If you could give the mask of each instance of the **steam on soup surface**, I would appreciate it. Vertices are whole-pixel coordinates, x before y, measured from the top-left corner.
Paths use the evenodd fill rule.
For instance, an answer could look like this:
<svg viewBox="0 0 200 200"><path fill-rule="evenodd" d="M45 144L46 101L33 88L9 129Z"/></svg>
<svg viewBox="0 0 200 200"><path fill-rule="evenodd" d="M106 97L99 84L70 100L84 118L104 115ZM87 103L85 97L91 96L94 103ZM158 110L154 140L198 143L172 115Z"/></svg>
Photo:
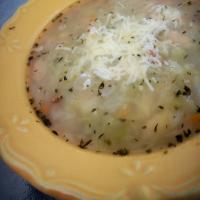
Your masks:
<svg viewBox="0 0 200 200"><path fill-rule="evenodd" d="M139 153L143 152L150 153L156 150L173 147L200 132L200 1L196 1L124 0L87 0L78 2L54 18L41 34L34 45L28 63L28 73L27 84L30 100L37 114L48 127L57 135L82 148L98 152L103 152L118 155L126 155L130 153Z"/></svg>

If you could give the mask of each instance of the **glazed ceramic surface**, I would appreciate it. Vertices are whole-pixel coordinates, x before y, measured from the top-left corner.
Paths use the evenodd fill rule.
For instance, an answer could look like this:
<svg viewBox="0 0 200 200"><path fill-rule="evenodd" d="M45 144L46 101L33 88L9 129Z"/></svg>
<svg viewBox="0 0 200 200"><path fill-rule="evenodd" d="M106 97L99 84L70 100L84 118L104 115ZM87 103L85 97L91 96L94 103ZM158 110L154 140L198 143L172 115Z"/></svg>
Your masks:
<svg viewBox="0 0 200 200"><path fill-rule="evenodd" d="M0 184L0 189L1 199L5 200L16 199L14 200L28 199L47 200L54 199L42 193L37 190L29 184L21 177L11 170L9 168L4 162L3 160L0 160L0 175L1 179ZM16 10L19 6L28 1L24 0L1 0L0 7L0 27L2 27L6 20L8 20Z"/></svg>

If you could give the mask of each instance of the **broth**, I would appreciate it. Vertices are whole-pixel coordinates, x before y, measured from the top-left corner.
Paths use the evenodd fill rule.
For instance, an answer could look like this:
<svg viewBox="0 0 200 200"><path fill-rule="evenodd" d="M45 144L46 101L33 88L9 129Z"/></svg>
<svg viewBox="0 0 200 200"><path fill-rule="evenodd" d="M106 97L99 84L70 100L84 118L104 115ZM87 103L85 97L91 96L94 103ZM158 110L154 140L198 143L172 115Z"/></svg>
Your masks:
<svg viewBox="0 0 200 200"><path fill-rule="evenodd" d="M167 148L172 148L200 132L200 13L200 1L196 1L126 0L83 0L74 4L55 17L45 28L36 41L32 49L28 62L27 85L30 101L36 113L51 130L55 134L69 142L84 149L117 155L124 155L155 151L162 149L165 153Z"/></svg>

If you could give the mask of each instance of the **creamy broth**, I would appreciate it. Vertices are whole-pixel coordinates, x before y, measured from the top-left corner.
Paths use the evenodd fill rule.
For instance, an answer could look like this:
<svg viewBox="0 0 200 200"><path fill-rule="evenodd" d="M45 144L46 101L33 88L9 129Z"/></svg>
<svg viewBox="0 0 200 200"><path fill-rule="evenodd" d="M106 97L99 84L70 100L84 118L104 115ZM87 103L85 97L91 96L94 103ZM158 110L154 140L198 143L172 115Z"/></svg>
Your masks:
<svg viewBox="0 0 200 200"><path fill-rule="evenodd" d="M41 33L33 47L28 61L27 86L30 102L33 106L36 113L51 130L55 134L69 142L84 149L118 155L134 154L143 152L150 153L157 150L162 150L166 153L168 148L172 148L179 144L196 135L200 132L200 21L200 2L196 0L191 1L131 0L86 0L79 1L56 16Z"/></svg>

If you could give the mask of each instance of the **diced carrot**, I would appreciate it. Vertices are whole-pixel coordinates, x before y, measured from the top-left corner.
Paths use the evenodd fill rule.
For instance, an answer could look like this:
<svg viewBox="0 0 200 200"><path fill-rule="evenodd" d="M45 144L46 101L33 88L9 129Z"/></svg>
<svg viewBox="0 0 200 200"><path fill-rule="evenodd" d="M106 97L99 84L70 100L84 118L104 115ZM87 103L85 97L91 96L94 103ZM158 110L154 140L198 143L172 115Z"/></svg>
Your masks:
<svg viewBox="0 0 200 200"><path fill-rule="evenodd" d="M57 96L52 99L52 103L58 103L62 98L63 100L63 96Z"/></svg>
<svg viewBox="0 0 200 200"><path fill-rule="evenodd" d="M186 119L186 122L193 124L195 124L200 123L200 114L196 114L194 115L193 115L190 117Z"/></svg>
<svg viewBox="0 0 200 200"><path fill-rule="evenodd" d="M44 114L48 114L50 110L50 104L48 103L42 103L41 106L41 110Z"/></svg>
<svg viewBox="0 0 200 200"><path fill-rule="evenodd" d="M117 116L121 118L126 118L130 112L131 109L129 105L125 105L127 106L124 106L117 111Z"/></svg>

